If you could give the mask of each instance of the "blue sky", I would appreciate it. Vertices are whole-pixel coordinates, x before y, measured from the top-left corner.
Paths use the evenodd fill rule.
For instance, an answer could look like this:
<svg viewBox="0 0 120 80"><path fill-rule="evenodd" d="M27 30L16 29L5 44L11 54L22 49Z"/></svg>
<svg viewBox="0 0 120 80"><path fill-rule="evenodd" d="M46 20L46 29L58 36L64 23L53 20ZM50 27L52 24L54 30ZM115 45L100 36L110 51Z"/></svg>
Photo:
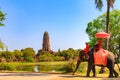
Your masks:
<svg viewBox="0 0 120 80"><path fill-rule="evenodd" d="M105 2L102 11L97 10L95 7L94 0L0 0L0 8L3 12L7 13L6 18L7 19L3 22L5 23L5 27L0 27L0 39L7 45L9 50L13 51L15 49L19 49L17 50L23 49L27 47L31 47L34 48L35 51L42 48L43 33L46 31L48 31L50 37L51 49L55 51L56 51L59 49L63 50L64 49L72 48L77 49L82 48L82 50L85 46L85 42L87 42L89 41L88 36L85 32L86 26L87 28L87 23L91 21L97 17L102 14L106 11L106 7ZM120 9L120 1L118 0L116 0L116 2L114 6L115 9Z"/></svg>

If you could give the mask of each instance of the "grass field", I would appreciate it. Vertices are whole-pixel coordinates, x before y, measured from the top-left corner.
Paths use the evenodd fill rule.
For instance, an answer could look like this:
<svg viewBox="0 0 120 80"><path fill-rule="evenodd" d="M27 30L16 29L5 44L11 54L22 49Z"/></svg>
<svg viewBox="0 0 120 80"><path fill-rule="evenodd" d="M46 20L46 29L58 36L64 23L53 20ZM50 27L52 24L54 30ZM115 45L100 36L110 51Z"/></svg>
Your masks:
<svg viewBox="0 0 120 80"><path fill-rule="evenodd" d="M68 71L68 74L70 69L72 73L72 70L74 70L76 65L76 62L75 62L71 65L72 64L68 61L59 61L61 62L57 61L59 62L34 62L36 63L32 62L31 63L23 62L25 63L21 62L16 62L4 63L0 63L0 68L1 72L35 72L33 70L36 65L40 67L37 69L41 70L39 72L55 73L62 73L66 71ZM84 62L80 64L79 68L76 73L77 74L86 74L87 67L87 63L85 62ZM101 67L96 66L96 73L99 74L100 68ZM117 65L115 65L115 70L120 74L119 70L118 69ZM105 75L106 74L110 73L109 72L107 68L106 69ZM24 68L20 67L17 66L29 66L29 67ZM22 70L20 70L20 68L24 69ZM17 67L18 69L15 68ZM92 76L92 71L91 74Z"/></svg>

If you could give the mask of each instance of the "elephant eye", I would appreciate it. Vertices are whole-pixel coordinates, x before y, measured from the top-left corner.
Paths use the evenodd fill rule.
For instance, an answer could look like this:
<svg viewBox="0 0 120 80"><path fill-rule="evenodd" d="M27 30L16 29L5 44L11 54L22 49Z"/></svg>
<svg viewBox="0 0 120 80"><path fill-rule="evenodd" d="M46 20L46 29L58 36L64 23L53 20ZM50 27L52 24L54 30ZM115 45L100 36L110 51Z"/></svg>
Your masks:
<svg viewBox="0 0 120 80"><path fill-rule="evenodd" d="M84 59L86 60L90 57L88 55L84 55L83 58Z"/></svg>
<svg viewBox="0 0 120 80"><path fill-rule="evenodd" d="M83 58L85 59L86 58L84 54Z"/></svg>

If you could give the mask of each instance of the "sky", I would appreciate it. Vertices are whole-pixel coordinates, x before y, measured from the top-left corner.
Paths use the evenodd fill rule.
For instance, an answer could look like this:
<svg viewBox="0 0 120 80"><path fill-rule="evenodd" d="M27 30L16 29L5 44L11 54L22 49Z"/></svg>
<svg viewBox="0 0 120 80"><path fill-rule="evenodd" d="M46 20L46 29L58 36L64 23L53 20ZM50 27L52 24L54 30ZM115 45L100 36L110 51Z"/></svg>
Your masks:
<svg viewBox="0 0 120 80"><path fill-rule="evenodd" d="M20 50L29 47L33 48L36 52L40 49L42 49L43 35L46 30L49 34L50 40L50 46L53 51L57 51L58 49L63 50L65 50L69 48L78 49L83 49L85 46L85 42L87 42L89 41L89 37L86 33L85 31L87 27L87 23L88 23L99 16L106 12L106 4L104 1L104 5L102 11L100 11L95 7L94 0L0 0L0 10L1 10L5 13L7 13L6 18L7 19L3 22L5 25L4 27L0 27L0 38L5 45L9 47L7 48L11 51L15 50L16 49ZM114 5L114 9L120 9L120 1L118 0L116 0L115 4Z"/></svg>

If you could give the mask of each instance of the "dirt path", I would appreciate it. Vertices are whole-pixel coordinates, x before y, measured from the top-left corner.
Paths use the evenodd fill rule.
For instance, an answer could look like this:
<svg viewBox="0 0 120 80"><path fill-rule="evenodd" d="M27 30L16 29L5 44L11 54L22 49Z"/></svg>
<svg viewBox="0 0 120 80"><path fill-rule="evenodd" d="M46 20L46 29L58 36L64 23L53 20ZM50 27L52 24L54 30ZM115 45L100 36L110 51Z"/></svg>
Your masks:
<svg viewBox="0 0 120 80"><path fill-rule="evenodd" d="M116 78L107 78L107 75L104 76L104 77L101 75L96 75L99 76L95 78L93 77L88 78L83 76L85 75L77 75L73 76L68 74L53 74L39 73L0 73L0 80L120 80L120 77Z"/></svg>

